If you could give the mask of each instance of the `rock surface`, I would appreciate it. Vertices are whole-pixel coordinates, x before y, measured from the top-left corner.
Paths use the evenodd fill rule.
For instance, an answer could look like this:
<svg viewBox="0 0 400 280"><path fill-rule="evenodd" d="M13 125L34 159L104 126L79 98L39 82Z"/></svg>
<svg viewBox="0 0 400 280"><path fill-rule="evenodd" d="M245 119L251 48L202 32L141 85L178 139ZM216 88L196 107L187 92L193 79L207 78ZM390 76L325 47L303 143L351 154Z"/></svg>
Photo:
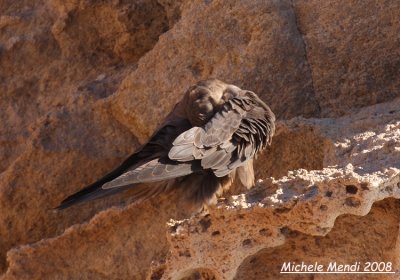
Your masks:
<svg viewBox="0 0 400 280"><path fill-rule="evenodd" d="M0 129L0 279L157 279L161 278L276 279L283 261L326 262L391 261L396 272L400 273L399 224L400 114L400 5L398 1L303 1L299 0L203 1L88 1L16 1L0 0L0 121L4 124ZM192 211L179 204L178 197L161 198L129 206L129 193L59 212L50 210L63 198L104 174L144 142L194 81L215 77L256 92L269 104L280 120L277 134L270 149L258 158L256 173L260 180L254 190L228 199L210 210L208 216L198 214L190 218ZM351 279L346 275L314 275L314 279ZM369 279L397 279L395 275L368 275Z"/></svg>
<svg viewBox="0 0 400 280"><path fill-rule="evenodd" d="M304 39L308 61L312 70L313 83L318 102L322 109L322 116L335 116L345 114L355 108L390 100L397 95L400 84L398 78L400 70L400 58L399 54L400 36L400 19L392 16L400 10L400 3L396 1L379 1L369 0L360 2L356 1L342 1L294 0L293 4L297 19L300 32Z"/></svg>
<svg viewBox="0 0 400 280"><path fill-rule="evenodd" d="M231 200L211 209L207 215L198 215L190 219L171 223L171 232L168 236L172 252L168 259L163 279L180 279L198 274L210 273L218 279L242 279L251 272L256 280L262 276L266 279L276 279L279 275L280 268L284 262L293 261L301 262L304 258L323 263L327 266L330 261L334 260L346 263L358 261L367 262L370 258L393 262L396 271L400 271L400 265L397 261L398 227L400 216L396 212L400 206L399 201L389 200L379 203L375 210L362 223L350 215L366 215L370 212L373 202L388 198L400 198L400 98L390 104L381 104L365 108L354 114L336 119L308 119L298 118L280 123L276 137L289 138L285 143L285 147L296 146L298 141L306 141L310 130L327 144L321 146L323 158L321 158L323 169L308 171L304 169L298 169L279 179L260 180L255 188L246 194L233 196ZM343 252L324 254L330 248L319 244L311 249L307 248L308 244L301 239L313 236L308 243L320 235L320 243L329 243L331 232L339 215L347 215L341 218L352 227L341 233L338 246ZM294 250L299 246L304 246L293 255L287 252L287 237L292 242L304 245L292 245ZM395 219L393 228L380 221L378 226L371 226L371 220ZM269 258L264 256L265 252L275 247L272 264ZM371 246L360 251L355 242L367 246L370 239L374 240ZM281 155L288 157L288 163L298 156L289 153ZM377 232L381 230L391 231L386 234ZM343 254L355 248L350 255ZM303 137L290 137L294 133ZM276 158L267 153L266 158ZM385 217L387 210L391 218ZM364 233L358 239L357 233ZM258 267L251 264L258 262ZM279 151L279 145L274 148ZM252 259L248 262L243 260Z"/></svg>

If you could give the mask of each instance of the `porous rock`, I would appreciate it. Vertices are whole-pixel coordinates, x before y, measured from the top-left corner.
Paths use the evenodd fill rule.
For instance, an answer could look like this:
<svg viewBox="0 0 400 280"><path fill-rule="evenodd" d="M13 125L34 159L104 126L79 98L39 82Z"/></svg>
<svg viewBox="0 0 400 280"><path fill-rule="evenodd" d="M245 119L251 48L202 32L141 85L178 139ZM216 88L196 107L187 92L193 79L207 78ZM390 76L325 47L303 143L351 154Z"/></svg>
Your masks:
<svg viewBox="0 0 400 280"><path fill-rule="evenodd" d="M336 259L344 261L363 260L392 261L398 271L398 209L399 107L399 4L395 1L266 1L262 0L242 1L215 0L211 1L60 1L56 0L22 1L0 0L0 12L0 132L0 279L126 279L194 277L236 279L275 279L283 260L310 261ZM160 198L141 204L129 205L129 193L58 212L51 210L64 198L106 173L144 142L193 82L210 77L215 77L258 93L279 117L277 134L272 145L256 162L257 186L254 190L230 198L201 215L179 204L179 198Z"/></svg>
<svg viewBox="0 0 400 280"><path fill-rule="evenodd" d="M394 198L400 198L400 112L400 98L390 104L381 104L363 109L351 115L335 119L307 119L299 118L279 123L277 137L287 138L284 146L298 145L299 141L312 141L317 137L323 139L322 168L318 170L297 169L278 179L259 180L256 187L247 193L235 196L211 209L206 216L200 214L187 220L171 222L171 233L168 237L172 251L168 259L163 279L182 279L204 274L207 267L207 273L221 279L243 279L244 275L252 274L256 280L257 270L261 273L257 276L272 279L279 276L280 267L285 262L311 260L326 264L333 260L344 262L371 261L367 256L393 262L393 270L399 270L396 245L399 241L398 227L378 223L386 233L378 233L379 229L371 227L372 221L382 219L393 220L398 225L400 217L396 212L400 205ZM341 236L337 246L346 251L357 246L353 243L355 238L361 244L367 246L370 239L374 240L373 245L351 252L346 256L339 252L337 254L325 253L326 247L321 245L308 250L305 238L311 243L317 240L325 244L339 233L331 233L337 219L343 220L350 228L341 232ZM297 250L297 254L289 254L286 242L297 243L304 243L304 248ZM283 152L280 156L288 157L288 163L299 155ZM378 204L371 212L372 203L386 199ZM357 221L352 215L366 216ZM308 138L310 128L316 136ZM273 252L274 256L265 257L266 252ZM278 158L272 157L267 153L265 159ZM388 211L395 211L389 213L390 217L384 217ZM366 232L358 238L356 233ZM204 229L205 219L208 226ZM295 133L298 137L290 137ZM252 265L255 261L259 266Z"/></svg>

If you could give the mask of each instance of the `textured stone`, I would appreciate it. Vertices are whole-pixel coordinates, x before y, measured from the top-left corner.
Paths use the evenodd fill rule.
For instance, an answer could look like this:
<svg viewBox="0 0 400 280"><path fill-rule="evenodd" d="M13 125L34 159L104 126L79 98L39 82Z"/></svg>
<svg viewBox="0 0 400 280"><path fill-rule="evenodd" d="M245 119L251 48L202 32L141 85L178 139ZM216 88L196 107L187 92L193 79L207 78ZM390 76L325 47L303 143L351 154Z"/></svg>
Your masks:
<svg viewBox="0 0 400 280"><path fill-rule="evenodd" d="M2 211L0 218L0 272L6 268L5 254L9 249L20 244L26 244L59 234L70 225L87 220L100 209L109 206L113 199L69 212L54 214L50 209L58 204L60 200L94 180L115 166L138 146L136 138L102 108L102 100L116 90L124 76L135 67L135 62L157 42L159 34L164 32L179 18L179 9L173 6L173 13L155 1L149 1L133 3L120 1L96 3L92 1L0 1L0 90L1 94L0 111L0 121L4 124L0 128L0 205ZM134 51L124 45L134 46Z"/></svg>
<svg viewBox="0 0 400 280"><path fill-rule="evenodd" d="M284 230L285 240L284 245L272 248L266 248L245 260L238 269L234 279L308 279L309 275L297 275L301 277L294 278L279 273L284 261L290 261L298 263L304 262L310 264L317 262L327 267L331 261L335 261L339 264L353 264L359 261L364 267L364 263L373 260L377 260L385 262L396 262L398 267L398 231L399 215L395 212L399 211L399 200L390 199L375 203L369 214L363 217L348 215L343 215L337 218L334 228L325 236L313 236L304 234L300 232L288 230ZM396 275L387 274L369 275L358 274L350 275L328 274L322 275L314 273L313 278L317 280L327 279L342 280L350 279L387 280L397 279Z"/></svg>
<svg viewBox="0 0 400 280"><path fill-rule="evenodd" d="M366 108L352 115L336 119L307 119L299 118L281 123L277 137L289 137L284 143L288 146L303 142L302 137L291 138L292 133L309 136L309 131L313 131L326 142L331 144L323 146L323 169L310 171L298 169L279 179L260 180L256 188L245 194L238 195L210 210L207 216L200 214L188 220L171 223L171 233L168 237L172 251L167 263L163 279L180 279L202 273L202 269L207 269L218 279L232 279L236 274L239 280L251 271L239 266L251 268L246 259L263 262L265 258L260 251L276 247L277 255L282 255L281 260L275 257L273 270L265 274L265 280L279 275L280 267L285 261L306 259L310 257L305 249L300 249L299 255L292 256L280 250L278 246L287 247L286 234L296 242L302 244L304 237L314 241L316 236L325 236L331 231L338 216L346 214L365 215L369 213L374 202L387 198L400 198L400 98L390 104L382 104ZM393 270L400 270L400 264L396 256L397 252L393 247L398 241L398 227L392 226L388 235L394 236L390 241L384 238L375 237L380 243L364 250L357 249L351 256L356 258L364 254L380 259L393 262ZM377 234L367 226L371 224L370 219L375 220L386 211L376 210L382 214L372 213L357 230L341 231L342 239L354 240L353 233L364 231L371 232L372 237ZM379 206L394 211L391 217L398 226L400 217L396 212L400 205L397 201L389 200ZM318 250L314 261L328 260L329 253ZM296 157L288 149L283 151L282 157L286 157L287 162ZM332 257L338 261L342 261L340 252ZM359 261L373 261L364 256ZM378 249L384 250L378 255L373 253ZM357 245L349 244L349 247L342 246L343 250ZM358 242L367 242L368 239L363 237ZM266 267L272 267L272 263L266 263ZM280 149L273 145L271 150ZM355 218L345 218L350 221ZM317 137L308 137L312 140ZM271 158L267 153L266 158Z"/></svg>
<svg viewBox="0 0 400 280"><path fill-rule="evenodd" d="M373 0L359 1L354 0L344 1L293 0L294 8L296 14L299 29L304 39L308 61L312 70L313 83L322 116L334 116L346 114L353 109L386 101L392 100L399 95L400 83L398 77L400 73L400 17L396 16L400 13L400 1L377 1Z"/></svg>
<svg viewBox="0 0 400 280"><path fill-rule="evenodd" d="M147 270L154 259L164 259L168 252L168 246L165 233L167 220L177 211L170 203L155 201L136 205L132 205L126 208L115 207L100 213L88 223L73 226L68 229L59 237L46 239L31 245L26 245L11 250L8 254L9 269L2 279L144 279Z"/></svg>
<svg viewBox="0 0 400 280"><path fill-rule="evenodd" d="M113 115L133 132L141 142L145 141L184 93L188 86L199 80L214 77L235 84L258 93L264 101L271 105L272 110L281 118L290 118L298 115L315 116L319 115L319 108L314 96L310 72L305 56L303 42L297 28L294 14L289 1L263 1L189 1L185 3L181 18L170 31L161 36L157 45L139 61L137 70L125 78L116 94L109 100ZM152 108L152 114L148 114L148 108Z"/></svg>
<svg viewBox="0 0 400 280"><path fill-rule="evenodd" d="M0 0L0 151L0 279L138 279L186 275L223 278L277 278L276 268L292 251L297 260L360 259L392 260L398 270L398 201L389 197L398 197L398 186L394 185L399 167L399 83L399 4L395 1L260 1L196 1L57 1L20 1ZM173 222L180 227L165 228L169 219L189 218L193 211L179 204L179 198L163 198L129 206L129 193L58 212L50 210L64 198L104 174L144 142L193 81L215 77L256 92L270 105L281 121L272 147L258 158L256 172L260 182L255 190L220 203L219 208L211 208L209 218L199 215L183 222ZM185 233L184 229L199 229L194 232Z"/></svg>
<svg viewBox="0 0 400 280"><path fill-rule="evenodd" d="M275 267L288 256L286 252L288 244L305 244L309 242L334 242L335 236L341 234L341 240L350 240L340 246L341 250L336 254L330 248L328 254L318 246L314 247L315 255L308 255L306 249L299 249L295 259L311 260L313 256L322 261L342 256L347 248L357 248L352 257L367 261L367 256L373 256L382 260L392 261L395 269L399 268L395 246L398 234L398 201L385 200L366 218L359 220L350 216L340 218L344 224L333 233L335 221L341 215L365 215L369 213L373 203L384 198L400 198L400 121L399 98L395 102L366 108L352 115L336 119L307 119L299 118L280 123L277 137L288 138L283 142L288 146L304 141L302 137L290 137L295 132L299 135L309 135L311 130L317 135L309 139L322 138L327 144L324 148L323 169L309 171L298 169L281 178L260 180L255 189L222 202L215 208L209 208L209 215L199 214L187 220L170 222L170 231L165 230L169 245L164 234L159 235L160 226L176 213L169 200L158 209L149 203L142 205L132 205L127 208L106 210L91 220L89 224L71 228L59 237L20 247L9 252L8 257L10 267L4 279L42 279L47 275L67 278L78 274L85 278L107 279L112 274L124 279L134 275L143 277L149 269L151 260L155 261L147 278L160 274L165 280L200 275L213 275L219 279L229 279L250 273L246 268L264 273L261 263L269 260L263 252L273 250L280 259L274 258ZM385 231L393 239L380 238L379 229L370 224L382 219L391 223ZM72 261L63 259L70 251L83 250L85 256ZM289 149L282 156L290 162L290 157L297 158ZM370 249L360 247L371 239L376 241ZM44 263L49 258L53 260L51 264L35 269L37 263ZM137 260L131 257L128 252L143 253ZM248 262L249 258L260 264L255 270ZM98 265L90 269L92 258L99 259ZM366 236L358 239L357 232L366 232ZM105 251L110 255L105 261L102 257ZM128 266L134 260L142 265ZM275 270L268 272L271 277L278 274ZM379 217L389 211L390 217ZM379 256L374 252L382 247ZM114 267L115 263L117 256L119 266ZM148 238L137 232L149 234ZM166 264L156 264L166 259ZM105 245L102 235L107 236ZM360 227L354 230L353 223ZM124 265L131 269L120 269ZM326 236L321 239L312 236ZM61 268L54 272L54 267ZM168 247L170 252L167 258Z"/></svg>

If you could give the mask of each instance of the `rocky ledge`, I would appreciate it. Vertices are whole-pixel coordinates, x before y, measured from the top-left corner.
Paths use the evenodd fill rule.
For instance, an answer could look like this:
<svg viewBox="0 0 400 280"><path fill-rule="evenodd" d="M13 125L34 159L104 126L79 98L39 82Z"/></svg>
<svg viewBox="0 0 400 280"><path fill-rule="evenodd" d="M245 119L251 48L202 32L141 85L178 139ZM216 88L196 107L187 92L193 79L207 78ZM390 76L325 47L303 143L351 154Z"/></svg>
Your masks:
<svg viewBox="0 0 400 280"><path fill-rule="evenodd" d="M390 104L382 104L366 108L348 116L335 119L310 119L296 118L279 124L277 137L285 140L285 146L275 148L299 147L304 140L313 148L308 151L314 153L319 149L323 149L321 161L323 166L322 170L312 170L298 169L279 179L269 178L258 181L256 188L246 193L234 196L220 203L214 208L210 208L207 214L202 213L186 220L170 222L170 232L168 236L171 252L164 267L163 279L184 279L201 275L207 279L245 279L249 274L251 279L278 279L283 262L317 262L327 265L332 260L342 263L367 262L372 260L384 260L393 262L393 270L398 272L399 216L397 212L400 206L393 198L400 199L400 99ZM293 161L296 154L281 154L289 161ZM276 155L276 151L273 155L266 156L273 165ZM341 224L340 229L333 230L337 218ZM354 242L357 242L365 248L354 248ZM363 216L368 215L358 220L351 215ZM383 220L373 226L373 223L377 218ZM370 211L376 201L382 201L376 204L375 209ZM319 145L313 141L316 137L320 141ZM331 242L339 236L335 244ZM330 246L337 246L337 251ZM305 242L306 235L309 243Z"/></svg>
<svg viewBox="0 0 400 280"><path fill-rule="evenodd" d="M400 218L399 185L400 55L400 2L393 0L382 1L258 0L150 0L120 1L0 0L0 234L0 279L180 279L185 278L228 279L352 279L358 275L279 275L283 262L321 263L390 262L396 274L362 275L358 279L397 279L400 268L399 225ZM257 186L252 190L228 196L206 212L197 214L183 205L179 197L161 197L138 204L129 204L129 193L56 212L52 210L62 199L89 184L117 165L147 139L192 83L213 77L255 92L274 110L278 120L278 129L271 147L256 160Z"/></svg>

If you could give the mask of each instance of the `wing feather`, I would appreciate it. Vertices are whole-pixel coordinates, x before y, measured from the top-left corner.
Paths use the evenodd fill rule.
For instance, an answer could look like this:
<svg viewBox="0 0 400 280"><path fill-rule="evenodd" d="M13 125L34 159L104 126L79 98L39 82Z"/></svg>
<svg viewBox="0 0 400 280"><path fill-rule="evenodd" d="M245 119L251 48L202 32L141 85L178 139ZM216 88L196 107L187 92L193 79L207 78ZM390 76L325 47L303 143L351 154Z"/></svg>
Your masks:
<svg viewBox="0 0 400 280"><path fill-rule="evenodd" d="M177 162L167 159L155 159L145 164L125 173L113 180L104 184L102 187L104 189L108 189L132 184L141 183L147 183L161 181L183 176L188 175L194 172L202 170L199 162L195 161L181 162Z"/></svg>
<svg viewBox="0 0 400 280"><path fill-rule="evenodd" d="M224 177L238 167L243 166L254 157L255 153L264 148L269 143L273 133L273 126L274 116L267 106L253 93L244 90L241 95L233 98L224 104L221 110L215 114L213 118L203 127L195 127L188 131L177 137L168 155L169 159L183 162L195 159L201 161L201 165L203 169L211 169L217 177Z"/></svg>
<svg viewBox="0 0 400 280"><path fill-rule="evenodd" d="M132 170L142 165L159 157L166 157L169 150L172 145L172 142L177 136L191 128L190 122L186 119L180 118L167 120L161 128L155 132L147 144L146 144L130 156L118 167L100 179L77 192L64 199L56 209L64 209L76 204L97 199L114 194L127 189L126 187L122 187L113 189L103 189L102 186L124 174L128 170Z"/></svg>
<svg viewBox="0 0 400 280"><path fill-rule="evenodd" d="M209 156L205 157L201 160L201 164L204 169L208 169L215 168L220 162L224 161L225 158L229 156L229 154L224 150L220 149Z"/></svg>
<svg viewBox="0 0 400 280"><path fill-rule="evenodd" d="M193 160L195 159L195 155L194 155L196 148L193 144L188 144L190 143L186 144L185 144L177 146L173 146L169 152L169 158L175 160L180 161L184 161L182 162Z"/></svg>
<svg viewBox="0 0 400 280"><path fill-rule="evenodd" d="M139 199L151 196L166 190L167 186L158 186L150 187L137 183L147 183L166 180L184 176L189 177L206 173L209 178L198 183L199 191L193 194L197 198L211 197L222 185L218 177L223 180L229 177L227 175L239 167L239 177L243 184L247 186L254 183L254 172L248 177L244 174L250 171L251 161L256 153L270 143L275 129L274 123L275 118L269 107L262 102L253 92L239 90L234 94L228 95L230 99L222 105L215 105L218 110L208 122L202 127L193 127L190 120L199 118L190 116L186 110L185 118L178 114L174 116L178 118L168 118L166 122L141 149L126 160L120 167L96 182L64 200L58 208L65 208L80 202L94 199L126 189L128 185L137 184L133 190L134 199ZM179 105L176 112L180 112ZM211 183L213 187L209 187Z"/></svg>

